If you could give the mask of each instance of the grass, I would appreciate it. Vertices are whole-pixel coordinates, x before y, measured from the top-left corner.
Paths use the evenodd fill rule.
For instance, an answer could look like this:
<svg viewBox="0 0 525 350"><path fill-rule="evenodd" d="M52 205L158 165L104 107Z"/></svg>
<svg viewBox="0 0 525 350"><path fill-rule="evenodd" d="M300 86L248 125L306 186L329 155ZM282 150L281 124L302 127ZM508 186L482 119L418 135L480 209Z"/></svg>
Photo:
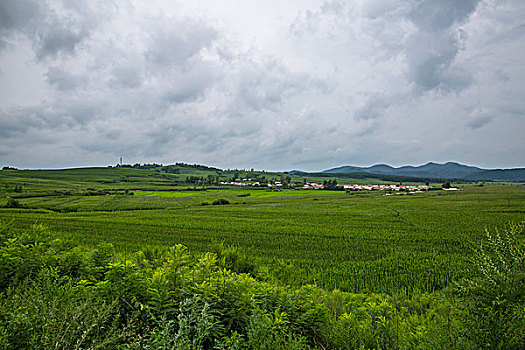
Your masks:
<svg viewBox="0 0 525 350"><path fill-rule="evenodd" d="M196 195L204 192L188 191L145 191L139 190L141 191L135 191L133 192L135 196L156 197L163 197L172 198L187 197L191 196Z"/></svg>
<svg viewBox="0 0 525 350"><path fill-rule="evenodd" d="M521 184L488 184L484 186L464 185L465 191L457 192L433 191L410 195L384 196L384 192L355 192L308 190L221 189L178 191L182 186L156 176L152 170L101 168L88 170L20 172L13 171L0 178L0 195L5 199L10 194L28 209L0 209L0 219L13 222L16 227L27 227L36 222L45 223L64 237L92 246L105 242L113 243L119 250L137 250L147 246L165 246L181 243L198 252L206 252L215 241L235 246L270 268L271 277L291 284L316 283L323 287L355 291L399 292L434 291L463 276L467 268L471 245L479 240L485 227L502 227L505 223L522 221L525 217L525 186ZM84 196L76 192L68 194L55 192L81 187L98 189L117 188L100 179L122 179L126 174L134 180L134 195L108 195ZM151 190L160 184L166 181L171 184L170 191ZM221 197L232 204L220 206L207 205ZM22 193L13 193L14 182L25 185ZM119 188L125 188L131 183L123 182Z"/></svg>
<svg viewBox="0 0 525 350"><path fill-rule="evenodd" d="M135 191L134 195L138 196L159 197L186 197L196 195L200 195L205 198L207 194L231 195L235 195L238 197L253 197L257 198L278 197L301 196L306 196L317 195L315 196L331 195L335 194L344 195L345 191L332 191L328 190L324 191L314 190L296 190L292 189L278 190L271 190L261 189L255 190L233 189L218 189L204 190L200 191L199 189L191 191Z"/></svg>

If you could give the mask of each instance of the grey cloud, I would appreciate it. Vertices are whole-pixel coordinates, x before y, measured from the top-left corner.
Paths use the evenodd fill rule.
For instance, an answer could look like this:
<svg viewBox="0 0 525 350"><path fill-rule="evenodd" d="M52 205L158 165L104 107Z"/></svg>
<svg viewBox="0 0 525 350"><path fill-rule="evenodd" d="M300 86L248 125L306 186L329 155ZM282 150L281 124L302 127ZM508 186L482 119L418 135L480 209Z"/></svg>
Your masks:
<svg viewBox="0 0 525 350"><path fill-rule="evenodd" d="M79 43L89 34L85 29L78 30L74 30L64 27L51 27L46 30L38 33L37 49L36 54L38 59L43 59L49 57L56 57L59 53L72 54Z"/></svg>
<svg viewBox="0 0 525 350"><path fill-rule="evenodd" d="M499 80L504 81L508 81L510 80L510 76L506 71L501 68L497 68L494 72L494 73Z"/></svg>
<svg viewBox="0 0 525 350"><path fill-rule="evenodd" d="M57 66L52 66L54 67L50 67L45 75L45 77L49 84L62 91L69 92L73 91L80 85L84 84L86 80L82 77L79 77Z"/></svg>
<svg viewBox="0 0 525 350"><path fill-rule="evenodd" d="M348 48L341 48L342 53L347 49L349 54L361 53L363 59L373 64L379 62L404 57L407 67L407 74L405 78L415 88L416 92L425 92L436 90L444 92L465 90L472 82L468 70L456 61L459 52L466 49L467 33L460 25L465 24L476 9L480 0L467 0L463 1L451 0L422 0L416 1L384 0L364 3L361 10L353 4L338 0L329 0L324 3L318 11L308 11L299 16L290 28L294 35L305 40L312 36L320 36L319 39L328 41L346 39ZM412 29L406 25L408 21L413 24ZM346 38L340 37L342 33L346 33Z"/></svg>
<svg viewBox="0 0 525 350"><path fill-rule="evenodd" d="M0 129L0 137L5 139L14 138L27 133L31 129L42 129L45 127L45 123L39 116L38 111L34 111L30 109L19 108L14 110L4 111L5 110L0 111L0 124L3 126Z"/></svg>
<svg viewBox="0 0 525 350"><path fill-rule="evenodd" d="M75 128L80 128L87 125L107 112L99 102L94 100L85 100L82 98L71 98L58 101L46 101L32 106L24 107L15 107L8 110L4 110L0 115L5 137L25 136L32 130L50 131L51 130L62 130L66 131Z"/></svg>
<svg viewBox="0 0 525 350"><path fill-rule="evenodd" d="M486 114L480 114L482 115L477 115L470 119L467 124L471 129L477 129L481 128L489 123L493 118L493 117Z"/></svg>
<svg viewBox="0 0 525 350"><path fill-rule="evenodd" d="M160 156L164 154L173 152L179 154L204 154L220 150L225 141L221 137L223 127L215 125L207 125L196 118L198 120L184 121L177 125L162 125L156 126L143 133L143 139L140 141L141 145L141 152L151 156Z"/></svg>
<svg viewBox="0 0 525 350"><path fill-rule="evenodd" d="M40 2L28 0L18 0L14 1L10 0L0 0L0 50L1 50L8 46L8 41L9 37L16 33L27 33L28 30L33 31L38 26L41 9Z"/></svg>
<svg viewBox="0 0 525 350"><path fill-rule="evenodd" d="M123 131L121 130L104 130L100 132L100 133L103 138L107 140L115 140L121 138L122 134L123 136Z"/></svg>
<svg viewBox="0 0 525 350"><path fill-rule="evenodd" d="M2 127L0 130L0 137L4 139L10 138L15 136L24 134L28 129L28 126L22 125L19 123L23 120L16 120L16 122L11 122L4 120L2 120ZM4 119L5 118L0 118L0 119Z"/></svg>
<svg viewBox="0 0 525 350"><path fill-rule="evenodd" d="M465 49L467 33L458 26L469 18L476 8L480 0L467 0L463 1L449 0L437 1L425 0L417 3L409 15L409 19L415 24L418 29L409 39L407 47L408 78L417 88L427 91L438 89L444 91L450 90L455 91L463 90L470 85L471 80L467 71L458 67L451 68L460 50Z"/></svg>
<svg viewBox="0 0 525 350"><path fill-rule="evenodd" d="M34 166L33 161L55 166L61 156L60 164L83 165L111 163L122 156L130 162L202 162L222 167L247 166L281 169L300 163L318 171L332 162L349 163L429 161L428 157L445 154L461 145L475 153L477 146L467 145L494 130L522 124L523 100L519 93L523 74L522 55L519 51L522 16L511 11L503 14L499 22L494 20L492 9L476 11L476 1L379 0L350 2L342 0L328 1L315 11L298 4L300 15L290 28L283 23L283 31L269 37L240 38L245 42L235 42L237 29L209 18L184 17L184 3L170 9L169 1L162 4L170 11L161 11L154 5L120 2L118 12L110 7L104 16L106 3L68 0L37 2L18 0L34 9L10 8L15 19L0 24L0 35L14 45L0 56L1 67L9 74L29 65L19 81L14 73L0 76L0 83L24 88L27 83L37 87L34 100L6 96L0 109L0 152L7 151L6 161ZM465 112L451 138L453 142L447 146L440 144ZM467 114L479 100L489 112ZM491 146L501 142L501 129L486 144ZM33 150L42 160L29 156ZM39 133L51 140L37 139ZM480 86L479 90L472 87L475 81ZM264 33L262 25L255 33Z"/></svg>
<svg viewBox="0 0 525 350"><path fill-rule="evenodd" d="M256 111L260 111L263 109L278 109L280 104L291 96L301 91L311 88L318 89L325 92L328 86L317 81L312 81L308 76L291 72L279 62L274 59L269 59L262 63L251 63L247 65L239 71L240 77L239 88L239 97L243 105Z"/></svg>
<svg viewBox="0 0 525 350"><path fill-rule="evenodd" d="M431 32L443 30L448 30L453 24L465 21L475 10L480 0L442 0L438 1L434 0L424 0L416 2L416 4L409 15L410 20L421 30Z"/></svg>
<svg viewBox="0 0 525 350"><path fill-rule="evenodd" d="M468 72L458 67L451 68L460 49L459 42L456 37L448 34L443 35L434 33L424 33L420 32L412 35L407 46L408 79L424 91L428 91L436 89L458 91L463 89L469 85L471 80Z"/></svg>
<svg viewBox="0 0 525 350"><path fill-rule="evenodd" d="M112 72L113 76L112 83L117 86L129 88L139 88L142 84L144 80L143 74L138 64L127 64L125 65L119 65L114 68Z"/></svg>
<svg viewBox="0 0 525 350"><path fill-rule="evenodd" d="M174 103L180 103L192 101L204 96L206 89L215 83L216 79L218 79L218 73L207 64L203 62L199 62L194 65L190 71L172 72L171 76L166 78L161 96L161 101L167 103L167 106Z"/></svg>
<svg viewBox="0 0 525 350"><path fill-rule="evenodd" d="M399 99L403 97L399 95L395 96L391 96L383 93L378 93L368 98L364 105L356 110L354 117L358 120L364 120L375 119L381 117L386 110L391 106L396 103L402 102Z"/></svg>
<svg viewBox="0 0 525 350"><path fill-rule="evenodd" d="M97 23L100 18L108 15L92 13L86 1L76 1L74 5L66 1L58 5L51 2L39 2L28 0L22 0L12 1L0 0L0 41L4 42L13 34L23 34L32 41L35 49L35 55L37 59L55 58L58 54L72 54L80 43L90 35L90 31Z"/></svg>
<svg viewBox="0 0 525 350"><path fill-rule="evenodd" d="M144 150L144 144L139 140L128 137L105 138L102 142L97 137L93 138L82 138L81 141L76 142L76 146L80 152L97 153L105 154L105 156L110 155L115 157L115 161L121 156L128 158L132 158L143 157L145 153Z"/></svg>
<svg viewBox="0 0 525 350"><path fill-rule="evenodd" d="M145 54L148 59L157 65L168 67L175 65L184 65L188 63L189 59L193 57L204 48L209 46L217 36L216 30L202 22L188 19L183 21L175 21L162 25L166 26L151 34L151 37L148 49Z"/></svg>
<svg viewBox="0 0 525 350"><path fill-rule="evenodd" d="M167 103L168 106L172 104L176 104L186 102L194 101L200 96L202 96L202 91L199 86L193 86L193 89L187 86L177 89L172 89L167 91L162 95L161 100Z"/></svg>
<svg viewBox="0 0 525 350"><path fill-rule="evenodd" d="M0 0L0 33L3 35L7 35L11 31L15 31L22 30L29 25L31 25L32 21L40 14L41 7L38 1L24 0Z"/></svg>
<svg viewBox="0 0 525 350"><path fill-rule="evenodd" d="M144 49L145 71L140 74L152 77L153 87L158 95L159 107L165 109L174 104L190 102L203 97L207 89L224 76L225 70L221 63L206 58L203 54L203 50L213 50L214 43L218 36L217 30L204 22L192 19L185 19L169 20L163 19L158 23L152 24L148 34L149 38ZM131 82L140 85L139 81L141 77L136 70L134 78ZM126 78L133 73L124 70Z"/></svg>
<svg viewBox="0 0 525 350"><path fill-rule="evenodd" d="M364 3L364 12L367 17L373 19L382 18L386 17L390 14L397 16L406 16L410 11L410 3L404 0L378 0L374 1L368 1Z"/></svg>
<svg viewBox="0 0 525 350"><path fill-rule="evenodd" d="M248 78L241 83L240 88L240 95L243 102L252 109L258 111L264 108L275 108L275 105L280 103L282 99L281 92L277 82L270 79L263 81L252 80Z"/></svg>

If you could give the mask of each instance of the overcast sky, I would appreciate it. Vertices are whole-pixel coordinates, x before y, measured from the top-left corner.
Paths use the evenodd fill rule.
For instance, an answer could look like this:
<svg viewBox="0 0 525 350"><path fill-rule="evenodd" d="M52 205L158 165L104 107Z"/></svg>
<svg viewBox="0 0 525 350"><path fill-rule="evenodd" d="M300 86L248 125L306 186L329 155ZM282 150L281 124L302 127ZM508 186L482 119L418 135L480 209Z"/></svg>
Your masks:
<svg viewBox="0 0 525 350"><path fill-rule="evenodd" d="M0 164L26 168L44 168L113 165L122 157L125 163L199 163L225 168L250 168L272 170L321 170L342 165L370 165L384 162L394 166L452 161L489 168L525 167L525 0L334 0L208 1L0 0Z"/></svg>

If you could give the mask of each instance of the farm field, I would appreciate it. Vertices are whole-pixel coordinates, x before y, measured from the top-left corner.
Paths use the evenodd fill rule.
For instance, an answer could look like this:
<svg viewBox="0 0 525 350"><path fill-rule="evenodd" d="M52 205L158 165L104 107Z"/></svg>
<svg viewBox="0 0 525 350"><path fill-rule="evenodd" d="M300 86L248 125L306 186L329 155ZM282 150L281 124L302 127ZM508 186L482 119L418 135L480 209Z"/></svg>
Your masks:
<svg viewBox="0 0 525 350"><path fill-rule="evenodd" d="M472 246L481 239L485 228L503 228L508 222L521 222L525 217L525 186L521 184L486 184L482 187L472 184L464 185L464 192L432 191L414 194L398 193L390 196L378 191L354 192L315 190L216 189L202 189L168 182L152 170L100 168L96 169L78 169L69 174L62 171L24 171L14 176L0 178L2 201L6 201L8 195L16 199L24 208L0 208L0 219L24 229L35 223L46 224L59 235L79 243L94 246L104 242L113 244L120 251L135 251L143 248L181 244L196 252L205 252L218 243L234 246L268 269L265 276L287 284L300 285L311 282L329 290L336 288L344 291L357 292L373 291L393 294L436 291L461 278L467 269ZM115 188L120 191L128 189L128 194L81 195L88 187L93 191ZM15 194L9 189L17 183L23 184L25 190ZM210 205L217 199L225 199L229 205ZM151 189L160 186L168 187L169 191ZM129 177L132 182L120 181Z"/></svg>
<svg viewBox="0 0 525 350"><path fill-rule="evenodd" d="M525 197L525 185L513 183L455 184L463 191L444 191L435 183L434 190L418 192L308 190L223 186L218 186L219 180L231 184L232 179L257 175L180 167L167 169L177 176L154 169L95 168L41 171L4 171L0 172L0 282L0 348L27 349L69 348L152 349L461 349L497 348L516 349L525 347L523 308L523 284ZM266 181L302 184L317 179L265 173Z"/></svg>

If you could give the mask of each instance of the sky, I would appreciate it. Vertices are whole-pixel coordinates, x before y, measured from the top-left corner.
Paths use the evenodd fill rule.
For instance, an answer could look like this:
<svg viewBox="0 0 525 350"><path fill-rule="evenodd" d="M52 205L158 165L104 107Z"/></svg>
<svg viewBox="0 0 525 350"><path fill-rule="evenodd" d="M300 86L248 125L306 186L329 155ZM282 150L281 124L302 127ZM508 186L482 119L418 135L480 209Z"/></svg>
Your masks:
<svg viewBox="0 0 525 350"><path fill-rule="evenodd" d="M27 168L55 168L116 165L122 156L124 163L196 163L225 168L318 171L342 165L364 166L382 163L398 166L452 161L488 168L525 168L525 0L279 0L167 1L41 0L0 0L0 165Z"/></svg>

